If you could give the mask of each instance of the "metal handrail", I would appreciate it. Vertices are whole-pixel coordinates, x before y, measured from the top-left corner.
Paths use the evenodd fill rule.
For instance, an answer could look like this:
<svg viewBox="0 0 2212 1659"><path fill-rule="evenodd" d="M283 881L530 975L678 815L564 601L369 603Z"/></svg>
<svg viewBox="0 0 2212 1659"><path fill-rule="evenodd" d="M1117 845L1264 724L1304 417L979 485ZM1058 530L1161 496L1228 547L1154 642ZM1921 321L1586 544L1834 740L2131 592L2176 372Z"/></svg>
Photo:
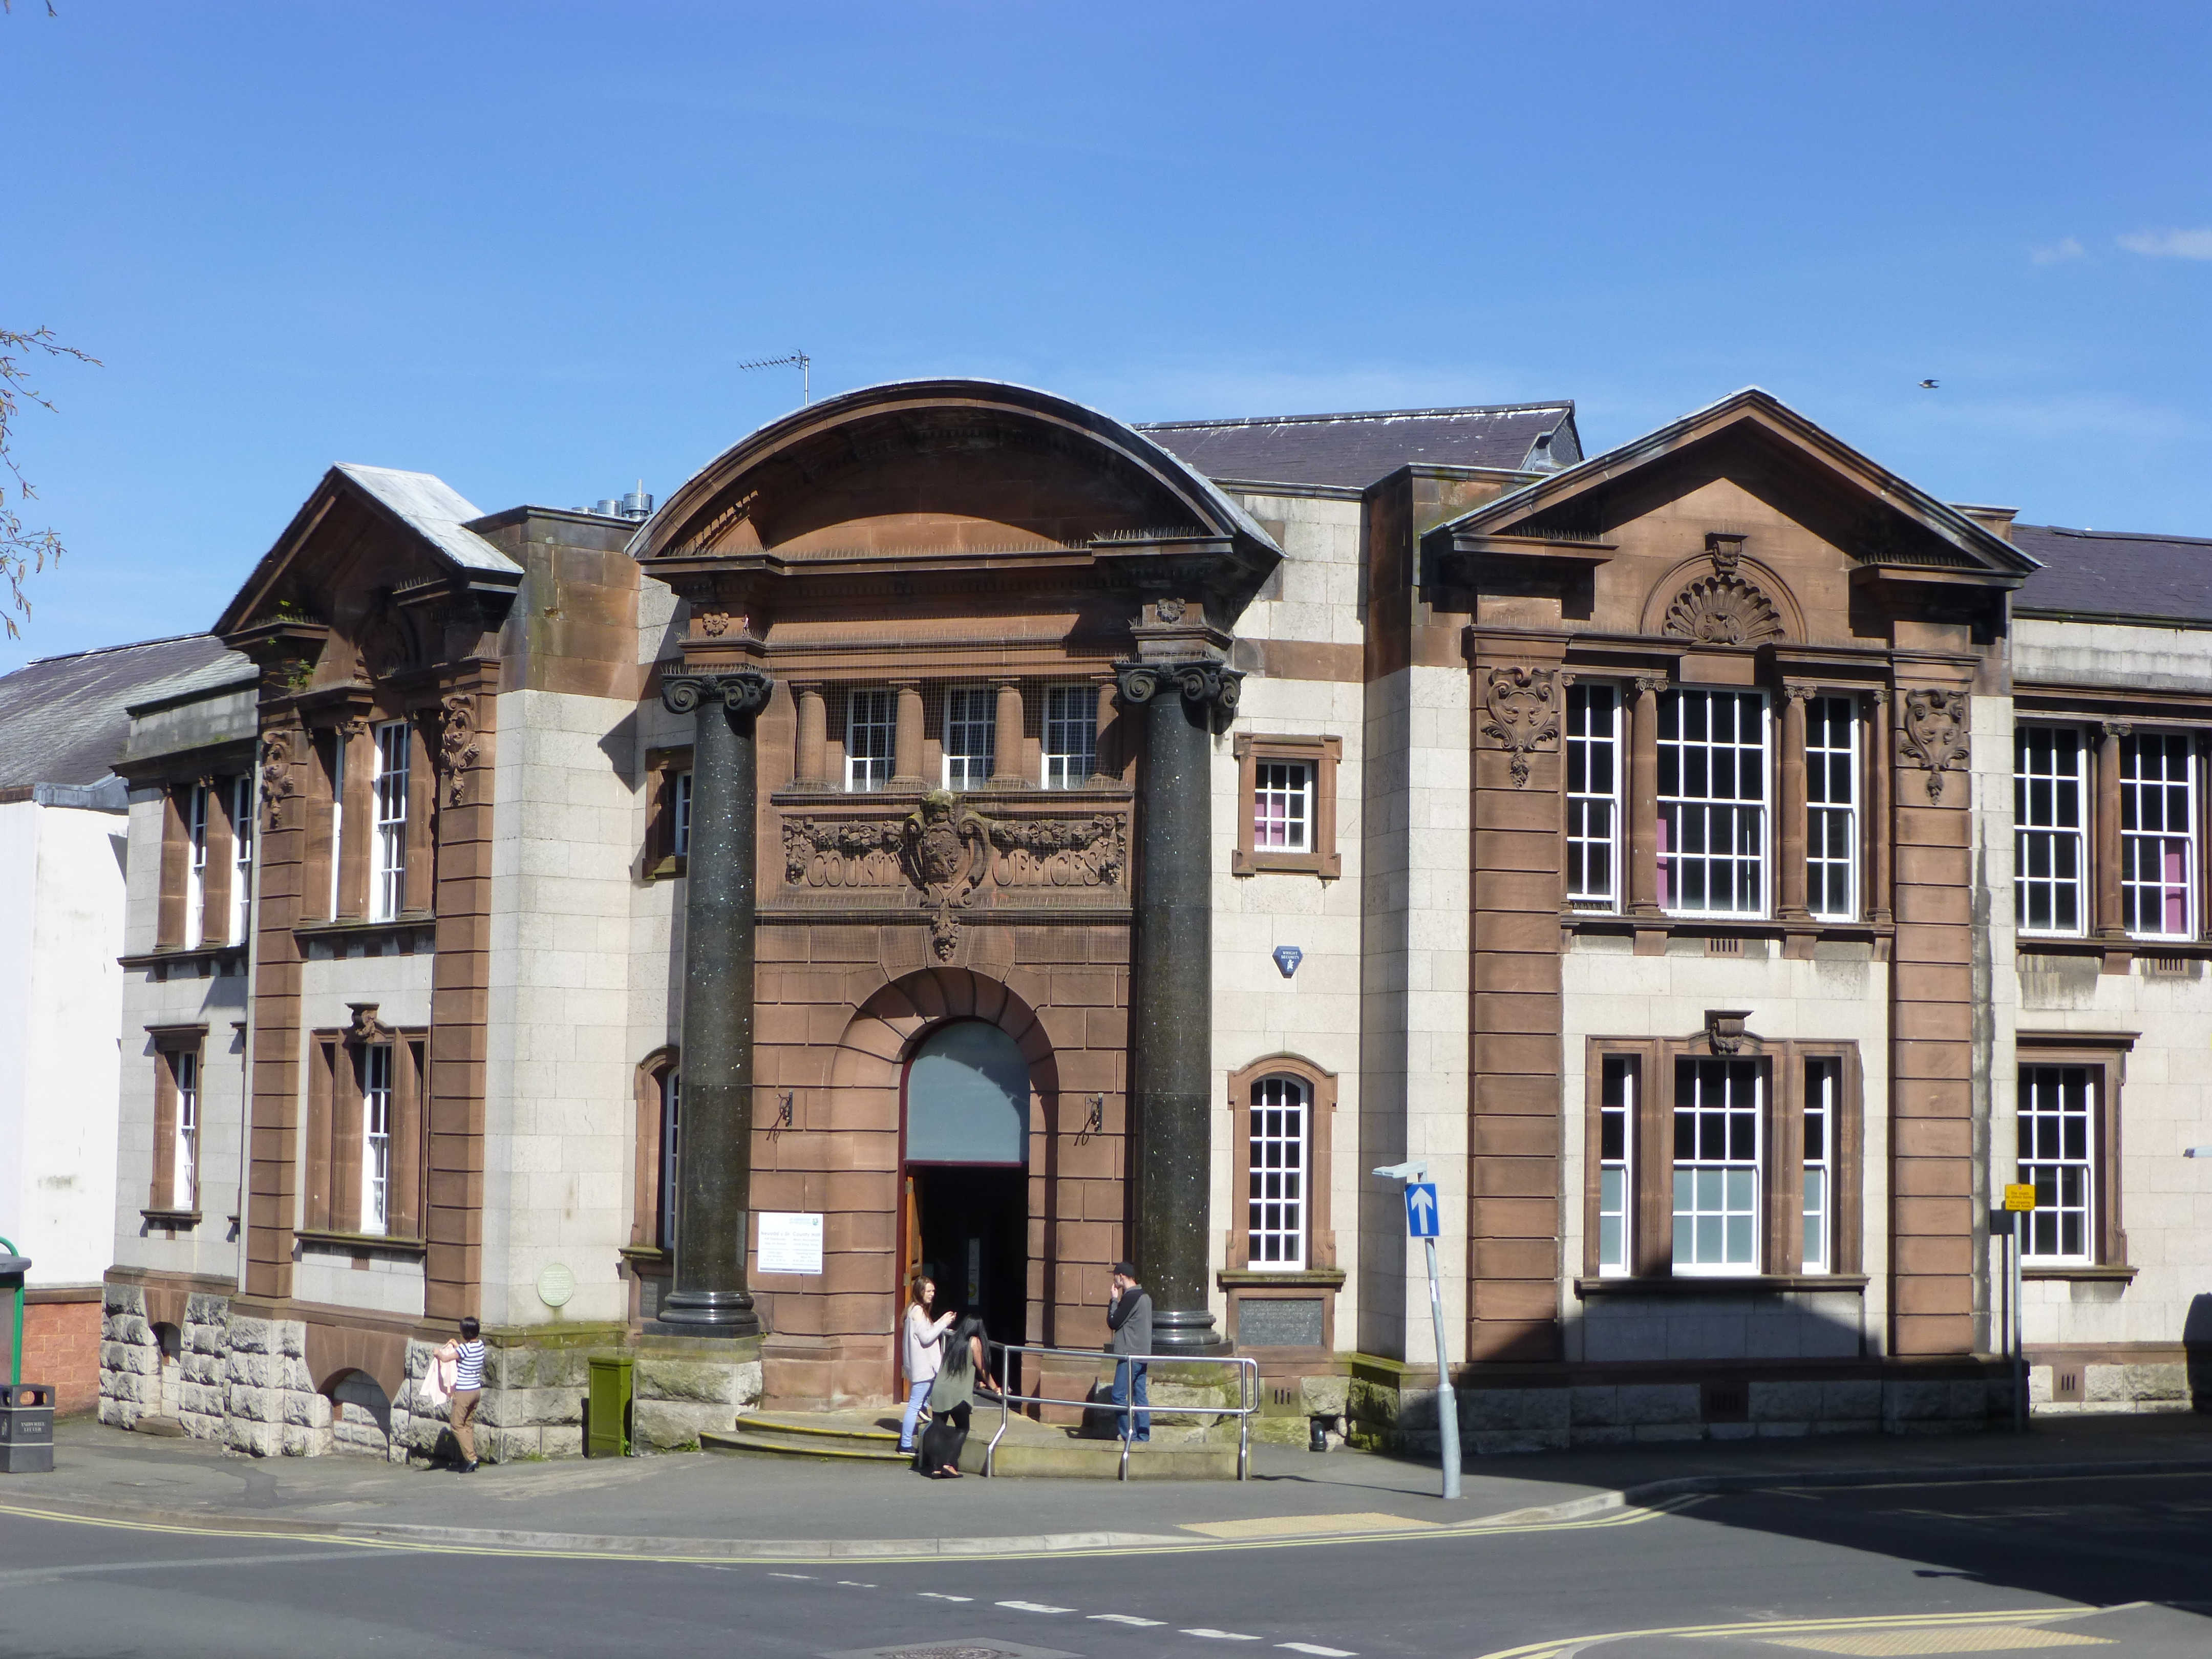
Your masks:
<svg viewBox="0 0 2212 1659"><path fill-rule="evenodd" d="M1095 1349L1075 1349L991 1341L988 1346L1001 1356L998 1373L1002 1383L1009 1372L1004 1357L1013 1354L1060 1357L1097 1362L1222 1365L1232 1368L1237 1378L1238 1405L1233 1407L1196 1405L1146 1406L1146 1413L1232 1415L1238 1419L1237 1480L1249 1480L1251 1419L1260 1413L1259 1363L1253 1358L1236 1356L1118 1355ZM1001 1421L986 1449L983 1474L992 1475L997 1447L1011 1425L1011 1407L1016 1403L1096 1409L1098 1402L1014 1392L1003 1388L999 1392ZM1127 1481L1135 1405L1133 1374L1127 1399L1120 1409L1121 1431L1117 1479Z"/></svg>

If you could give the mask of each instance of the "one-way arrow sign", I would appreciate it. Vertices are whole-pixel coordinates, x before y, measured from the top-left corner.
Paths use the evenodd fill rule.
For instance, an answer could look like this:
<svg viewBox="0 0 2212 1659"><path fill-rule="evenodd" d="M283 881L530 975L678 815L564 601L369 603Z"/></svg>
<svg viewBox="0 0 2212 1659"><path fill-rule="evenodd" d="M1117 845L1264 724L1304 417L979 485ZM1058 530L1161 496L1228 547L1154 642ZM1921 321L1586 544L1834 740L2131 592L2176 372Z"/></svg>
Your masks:
<svg viewBox="0 0 2212 1659"><path fill-rule="evenodd" d="M1439 1214L1435 1182L1408 1182L1404 1188L1409 1237L1417 1238L1435 1237L1440 1234Z"/></svg>

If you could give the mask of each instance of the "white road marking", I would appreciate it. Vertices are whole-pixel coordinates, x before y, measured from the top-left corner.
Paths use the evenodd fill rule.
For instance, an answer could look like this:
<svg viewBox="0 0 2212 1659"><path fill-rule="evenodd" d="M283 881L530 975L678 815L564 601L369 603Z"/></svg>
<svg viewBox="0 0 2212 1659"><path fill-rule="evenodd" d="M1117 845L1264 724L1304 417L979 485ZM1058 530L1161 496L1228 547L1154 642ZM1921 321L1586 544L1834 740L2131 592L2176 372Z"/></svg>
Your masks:
<svg viewBox="0 0 2212 1659"><path fill-rule="evenodd" d="M811 1581L814 1576L811 1575L786 1572L771 1572L768 1576L786 1579Z"/></svg>
<svg viewBox="0 0 2212 1659"><path fill-rule="evenodd" d="M1181 1633L1205 1638L1250 1641L1261 1639L1256 1636L1205 1627L1194 1627L1182 1630Z"/></svg>
<svg viewBox="0 0 2212 1659"><path fill-rule="evenodd" d="M995 1606L1013 1610L1054 1614L1074 1612L1073 1608L1048 1605L1018 1600L996 1601Z"/></svg>
<svg viewBox="0 0 2212 1659"><path fill-rule="evenodd" d="M953 1602L971 1602L973 1598L965 1596L934 1592L921 1592L918 1594L928 1599L936 1599Z"/></svg>
<svg viewBox="0 0 2212 1659"><path fill-rule="evenodd" d="M1121 1613L1106 1613L1086 1616L1092 1620L1114 1622L1137 1627L1158 1627L1163 1625L1163 1621Z"/></svg>
<svg viewBox="0 0 2212 1659"><path fill-rule="evenodd" d="M861 1583L857 1581L836 1581L838 1585L844 1587L867 1588L871 1589L877 1588L876 1584Z"/></svg>
<svg viewBox="0 0 2212 1659"><path fill-rule="evenodd" d="M1310 1644L1296 1642L1285 1642L1275 1644L1279 1648L1310 1655L1317 1656L1322 1659L1357 1659L1352 1651Z"/></svg>

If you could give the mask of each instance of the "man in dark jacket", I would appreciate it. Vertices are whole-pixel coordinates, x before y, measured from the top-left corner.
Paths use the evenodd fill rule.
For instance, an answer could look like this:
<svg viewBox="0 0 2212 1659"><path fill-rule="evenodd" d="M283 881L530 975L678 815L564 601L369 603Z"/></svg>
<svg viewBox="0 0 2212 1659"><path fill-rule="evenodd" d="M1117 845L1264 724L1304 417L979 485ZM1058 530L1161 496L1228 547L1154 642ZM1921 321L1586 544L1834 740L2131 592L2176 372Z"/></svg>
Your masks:
<svg viewBox="0 0 2212 1659"><path fill-rule="evenodd" d="M1106 1350L1118 1358L1109 1398L1116 1410L1116 1428L1133 1442L1149 1442L1150 1426L1147 1366L1139 1357L1149 1356L1152 1340L1152 1308L1150 1296L1137 1282L1135 1267L1128 1261L1117 1261L1113 1267L1113 1292L1106 1315L1111 1336ZM1133 1413L1123 1413L1133 1401L1136 1408Z"/></svg>

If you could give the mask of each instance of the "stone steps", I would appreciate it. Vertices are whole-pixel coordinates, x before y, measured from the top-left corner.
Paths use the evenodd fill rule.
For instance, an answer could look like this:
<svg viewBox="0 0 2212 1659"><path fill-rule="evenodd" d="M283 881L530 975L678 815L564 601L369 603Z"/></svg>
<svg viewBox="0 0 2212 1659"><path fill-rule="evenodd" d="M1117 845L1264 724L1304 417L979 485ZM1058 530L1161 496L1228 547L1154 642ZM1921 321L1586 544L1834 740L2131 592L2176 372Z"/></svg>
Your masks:
<svg viewBox="0 0 2212 1659"><path fill-rule="evenodd" d="M897 1450L897 1432L876 1426L872 1422L833 1414L814 1417L753 1413L739 1416L732 1431L700 1434L702 1449L723 1452L738 1451L847 1461L906 1463L912 1455Z"/></svg>
<svg viewBox="0 0 2212 1659"><path fill-rule="evenodd" d="M702 1432L699 1441L702 1450L901 1465L911 1463L911 1454L898 1452L896 1433L861 1413L751 1413L738 1417L734 1430ZM1064 1429L1016 1416L999 1445L992 1470L996 1478L1118 1479L1121 1447L1116 1440L1079 1437ZM1216 1438L1187 1429L1186 1436L1133 1448L1130 1462L1131 1480L1235 1480L1237 1468L1235 1438ZM979 1410L959 1461L963 1473L979 1475L999 1420L994 1409Z"/></svg>

